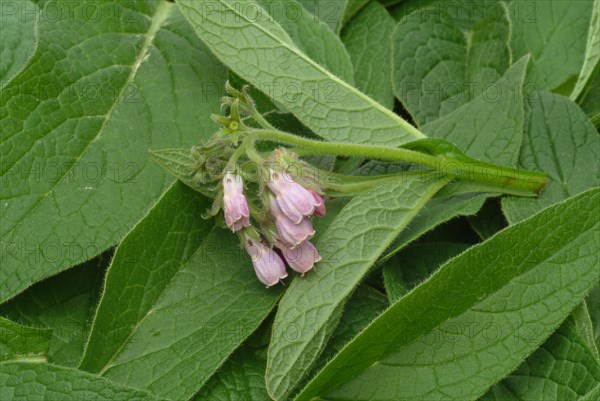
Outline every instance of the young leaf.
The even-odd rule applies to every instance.
[[[505,229],[489,240],[468,250],[445,264],[428,280],[402,298],[375,321],[338,354],[298,396],[297,401],[311,400],[316,397],[339,400],[412,400],[417,399],[440,400],[452,399],[473,400],[484,393],[487,388],[509,373],[548,336],[554,331],[600,277],[597,230],[600,226],[600,189],[592,190],[551,207],[520,223]]]
[[[398,145],[425,137],[418,130],[389,110],[326,70],[299,50],[282,27],[270,18],[267,13],[254,1],[216,0],[217,11],[203,3],[191,0],[182,0],[177,3],[200,37],[222,61],[243,78],[272,97],[286,107],[303,123],[314,132],[325,139],[361,143]],[[261,10],[252,19],[242,11],[249,7]]]
[[[109,262],[110,254],[103,254],[98,257],[81,265],[63,272],[58,275],[37,283],[10,301],[0,306],[0,314],[23,324],[38,327],[47,327],[51,329],[52,333],[48,355],[49,362],[66,366],[76,367],[80,361],[94,308],[98,299],[104,271]]]
[[[270,395],[276,399],[282,398],[292,390],[323,348],[328,333],[327,326],[341,310],[344,302],[377,259],[394,238],[424,206],[427,202],[448,180],[431,175],[418,178],[409,176],[397,183],[378,186],[355,197],[340,213],[316,243],[323,257],[314,274],[292,283],[281,300],[275,320],[266,373],[267,388]],[[289,327],[302,327],[292,341],[285,335]]]
[[[584,62],[574,89],[570,96],[571,100],[576,101],[593,78],[594,74],[598,74],[600,66],[600,0],[594,0],[592,11],[592,15],[589,27],[586,50]]]
[[[133,387],[146,389],[156,395],[178,399],[190,399],[243,340],[252,333],[273,307],[280,294],[276,289],[266,290],[257,281],[248,256],[240,248],[235,236],[219,228],[212,228],[212,222],[203,220],[200,215],[210,203],[178,182],[123,241],[117,250],[108,272],[103,295],[80,368]]]
[[[29,0],[18,0],[20,1],[6,2],[2,4],[2,23],[0,26],[0,58],[0,87],[2,87],[15,75],[21,70],[31,56],[35,48],[36,36],[36,28],[39,20],[38,14],[39,10],[37,5],[33,2]]]
[[[354,66],[354,76],[357,88],[389,109],[393,109],[394,103],[394,95],[390,84],[391,74],[391,49],[392,45],[391,38],[394,27],[394,20],[390,17],[385,8],[376,2],[372,2],[364,8],[344,27],[341,36]],[[372,45],[377,42],[377,46]]]
[[[7,319],[0,317],[0,361],[21,360],[29,360],[33,361],[38,360],[44,361],[46,360],[52,334],[52,330],[25,326],[19,324]]]
[[[498,384],[494,385],[479,401],[504,401],[509,400],[520,401],[533,400],[556,401],[577,401],[594,389],[600,381],[600,363],[588,348],[578,332],[573,318],[569,317],[555,333],[516,370]]]
[[[117,384],[95,375],[75,369],[44,363],[5,362],[0,364],[0,399],[7,400],[34,400],[71,401],[75,399],[90,401],[158,401],[158,398],[146,392]]]
[[[556,203],[598,185],[600,164],[600,139],[595,129],[578,106],[566,97],[545,92],[530,95],[526,103],[525,139],[519,159],[519,166],[549,173],[548,185],[539,197],[534,199],[516,198],[511,197],[503,199],[503,210],[509,222],[513,223],[529,216],[549,205]]]
[[[349,84],[354,84],[354,71],[350,57],[339,37],[332,32],[326,24],[317,18],[304,8],[295,0],[256,0],[289,35],[297,47],[309,57],[334,74]]]
[[[393,37],[393,76],[394,92],[419,125],[426,124],[453,111],[489,89],[504,73],[511,63],[508,44],[509,34],[509,25],[503,8],[499,7],[500,14],[493,18],[483,17],[465,34],[455,19],[440,18],[440,14],[427,8],[404,17],[397,25]],[[495,97],[499,95],[496,87]]]
[[[95,11],[98,18],[90,23],[86,3],[74,3],[68,11],[52,0],[43,6],[60,10],[56,19],[42,18],[39,23],[39,39],[35,52],[26,68],[3,88],[0,103],[0,120],[3,128],[0,149],[2,160],[0,184],[2,201],[0,250],[3,264],[0,274],[0,302],[9,299],[33,283],[93,257],[118,242],[160,197],[173,181],[160,167],[148,160],[147,149],[191,145],[214,129],[209,115],[219,110],[219,88],[225,79],[224,69],[199,40],[173,3],[165,1],[131,3],[126,1],[100,3]]]
[[[558,0],[513,0],[508,5],[512,33],[510,43],[513,57],[517,59],[530,53],[532,59],[526,80],[537,90],[551,90],[568,96],[572,91],[583,65],[590,20],[592,14],[593,0],[588,0],[569,2]]]

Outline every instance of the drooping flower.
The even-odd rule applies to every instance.
[[[228,171],[223,179],[223,190],[224,194],[223,199],[225,219],[228,227],[234,232],[250,225],[249,214],[249,210],[246,198],[243,194],[243,182],[241,176],[229,172]]]
[[[288,275],[286,271],[284,262],[278,254],[274,250],[262,243],[246,236],[245,247],[246,251],[250,255],[255,272],[259,280],[268,287],[273,286]]]
[[[270,178],[267,184],[269,188],[276,196],[276,201],[280,209],[293,223],[298,224],[306,217],[311,216],[314,212],[316,207],[320,205],[310,191],[294,181],[287,173],[270,170]]]
[[[296,223],[287,216],[281,209],[275,197],[271,194],[269,196],[269,205],[270,211],[275,220],[275,223],[280,239],[292,248],[298,245],[309,239],[314,235],[315,231],[310,221],[307,217],[302,217],[298,223]]]
[[[309,190],[313,196],[313,197],[318,204],[319,205],[315,206],[314,215],[318,216],[319,217],[325,216],[326,212],[326,209],[324,197],[323,197],[317,193],[311,190]]]
[[[315,263],[321,260],[321,258],[315,246],[309,241],[304,241],[304,242],[293,248],[285,244],[279,243],[276,245],[281,251],[287,264],[295,271],[304,274],[313,268]]]

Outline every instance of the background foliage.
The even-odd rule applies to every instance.
[[[597,400],[600,395],[600,263],[599,259],[600,177],[600,0],[488,0],[477,2],[462,0],[206,0],[121,0],[113,2],[50,0],[9,0],[1,2],[0,47],[1,200],[0,207],[0,399],[154,400],[415,400]],[[349,198],[329,199],[327,216],[316,223],[316,242],[324,258],[312,273],[266,291],[255,279],[250,262],[232,235],[201,216],[212,202],[169,176],[148,157],[148,149],[191,147],[210,137],[217,128],[209,116],[218,112],[225,81],[250,84],[260,110],[279,128],[324,140],[397,146],[428,136],[447,139],[471,157],[507,166],[548,172],[549,185],[539,198],[504,197],[479,184],[452,182],[443,175],[410,176]],[[360,177],[410,170],[406,164],[328,157],[310,160],[327,169]]]

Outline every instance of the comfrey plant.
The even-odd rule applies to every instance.
[[[222,107],[228,115],[213,115],[213,120],[221,127],[206,144],[188,149],[154,150],[151,155],[166,169],[189,186],[214,200],[212,208],[205,217],[215,217],[222,221],[222,225],[238,235],[241,245],[250,256],[258,279],[269,288],[288,276],[286,266],[303,275],[310,271],[321,258],[319,251],[311,239],[316,233],[310,218],[326,215],[326,194],[337,196],[351,196],[374,187],[402,179],[407,176],[430,175],[433,170],[449,180],[482,182],[490,191],[525,196],[535,196],[543,189],[546,181],[545,174],[497,166],[470,158],[452,144],[444,140],[431,138],[412,142],[397,148],[369,145],[320,141],[280,131],[259,113],[246,85],[240,91],[227,83],[226,90],[228,95],[222,98]],[[302,159],[300,155],[328,155],[367,158],[385,161],[397,161],[420,164],[422,169],[408,168],[401,173],[365,177],[344,175],[324,170]],[[277,143],[279,147],[264,148],[260,142]]]

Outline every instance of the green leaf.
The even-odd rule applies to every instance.
[[[586,302],[594,332],[595,342],[597,347],[600,351],[600,281],[592,290],[588,296]]]
[[[586,346],[600,363],[600,356],[595,341],[595,334],[593,325],[586,301],[584,301],[573,311],[572,315],[578,334],[580,335]],[[588,297],[593,294],[589,293]]]
[[[316,272],[300,280],[294,280],[281,300],[275,320],[266,374],[267,389],[272,398],[281,399],[292,390],[322,350],[331,331],[329,325],[336,321],[345,301],[380,255],[398,234],[423,207],[428,200],[446,183],[448,179],[430,176],[409,177],[394,184],[381,185],[356,196],[339,214],[315,244],[324,258],[316,267]],[[289,327],[301,328],[291,341],[286,333]]]
[[[595,401],[599,399],[600,399],[600,384],[597,384],[591,391],[581,398],[580,397],[579,401]]]
[[[22,69],[33,52],[35,48],[36,36],[36,27],[39,16],[38,15],[39,10],[37,6],[34,2],[27,0],[18,0],[3,3],[1,13],[2,24],[0,26],[0,63],[0,88]]]
[[[0,317],[0,361],[15,360],[21,359],[34,361],[36,360],[46,361],[48,350],[50,346],[50,340],[52,336],[52,330],[25,326],[16,323],[10,320]]]
[[[6,400],[23,401],[39,400],[48,401],[70,401],[74,400],[99,401],[109,400],[114,401],[154,401],[159,399],[143,391],[122,386],[98,376],[70,368],[43,363],[6,362],[8,363],[0,363],[0,399]]]
[[[264,376],[266,367],[268,338],[266,334],[269,333],[270,326],[263,325],[236,351],[230,357],[193,399],[197,401],[229,401],[233,400],[240,401],[269,400],[265,385]]]
[[[593,0],[585,0],[570,2],[559,0],[512,0],[508,5],[512,33],[510,43],[513,57],[517,59],[530,53],[532,62],[529,67],[527,81],[535,90],[551,90],[568,96],[572,91],[583,65],[590,20],[592,13]]]
[[[256,0],[289,35],[299,50],[344,81],[350,84],[354,84],[354,71],[350,57],[339,37],[323,22],[317,18],[304,8],[295,0]]]
[[[499,198],[491,198],[493,199],[488,199],[479,212],[475,215],[468,218],[469,223],[482,240],[488,239],[504,228],[508,225],[506,219],[501,210],[501,203]]]
[[[38,327],[47,327],[52,329],[52,336],[48,353],[48,360],[52,363],[74,367],[78,365],[83,354],[84,345],[99,294],[104,272],[109,262],[111,255],[107,253],[72,269],[68,270],[34,285],[8,302],[0,306],[0,314],[23,324]]]
[[[308,10],[308,11],[327,24],[332,31],[337,33],[341,27],[342,22],[346,8],[349,2],[355,2],[358,0],[334,0],[323,2],[324,1],[306,0],[299,0],[299,3]]]
[[[365,7],[371,3],[371,0],[348,0],[344,13],[342,23],[339,27],[345,27],[344,24],[350,20]]]
[[[247,8],[263,10],[255,1],[216,0],[218,12],[194,0],[182,0],[177,3],[200,37],[222,61],[243,78],[258,88],[269,93],[272,98],[286,107],[303,123],[314,132],[325,139],[361,143],[380,144],[392,146],[423,138],[423,134],[389,110],[326,70],[300,50],[281,26],[271,19],[264,10],[251,18],[242,11]]]
[[[341,36],[354,66],[354,78],[358,89],[389,109],[393,109],[394,103],[394,96],[391,85],[391,50],[392,45],[391,38],[394,27],[394,21],[389,15],[383,6],[376,2],[372,2],[364,8],[344,27]]]
[[[405,249],[394,258],[385,264],[383,271],[384,283],[390,303],[394,303],[409,292],[415,287],[434,273],[443,263],[467,249],[470,245],[466,244],[447,242],[443,243],[437,242],[435,243],[422,243],[413,245]]]
[[[503,210],[510,224],[521,220],[550,205],[599,185],[600,163],[600,139],[595,129],[578,106],[566,97],[544,92],[528,97],[526,104],[525,140],[519,159],[519,165],[524,168],[543,171],[549,174],[549,181],[544,191],[538,198],[503,198]]]
[[[528,58],[524,57],[513,65],[502,77],[475,99],[443,117],[423,126],[423,131],[435,137],[443,138],[455,144],[470,157],[480,160],[505,165],[513,165],[517,160],[522,141],[522,133],[524,120],[522,87]]]
[[[482,16],[474,25],[472,29],[465,33],[455,19],[441,18],[439,13],[434,10],[426,9],[408,15],[397,24],[393,37],[393,78],[394,92],[419,125],[429,123],[453,111],[483,93],[490,93],[489,89],[504,73],[511,63],[508,44],[509,34],[509,26],[503,7],[498,7],[499,14],[492,18]],[[493,88],[497,98],[499,89]]]
[[[570,96],[573,101],[577,100],[593,78],[594,74],[598,74],[600,66],[600,0],[594,0],[591,20],[589,26],[587,42],[585,55],[585,59],[574,89]]]
[[[266,290],[256,279],[249,257],[240,248],[235,235],[218,228],[212,228],[213,222],[203,220],[200,215],[210,203],[178,182],[123,241],[118,248],[108,272],[102,297],[80,368],[133,387],[146,389],[156,395],[177,399],[189,399],[209,378],[244,339],[252,333],[273,307],[281,293],[275,289]]]
[[[9,299],[33,283],[96,256],[119,241],[162,195],[173,181],[160,167],[148,160],[147,149],[190,146],[213,130],[210,114],[219,110],[220,87],[225,79],[225,70],[199,40],[174,5],[167,1],[139,1],[133,9],[130,1],[99,3],[96,13],[99,17],[90,24],[87,3],[71,4],[69,11],[61,2],[47,1],[44,9],[64,10],[56,18],[40,20],[38,45],[27,67],[3,88],[0,103],[2,169],[1,174],[1,248],[3,268],[0,272],[0,302]]]
[[[455,399],[474,400],[493,384],[513,370],[551,334],[582,299],[600,277],[597,230],[600,226],[600,189],[592,190],[551,207],[520,223],[505,229],[489,240],[468,250],[445,264],[429,279],[397,302],[358,336],[320,372],[298,397],[298,401],[310,400],[316,397],[329,400],[412,400],[416,399],[439,400]]]
[[[550,401],[575,401],[591,391],[600,381],[600,364],[587,347],[585,341],[580,337],[573,318],[569,317],[556,332],[517,369],[502,381],[494,386],[482,397],[480,401],[535,401],[539,400]]]
[[[586,92],[583,94],[579,104],[589,118],[592,123],[597,129],[600,128],[600,71],[599,73],[594,74],[591,81],[586,89]]]
[[[204,220],[200,217],[210,206],[208,199],[199,196],[178,182],[165,194],[161,200],[123,241],[117,249],[106,277],[103,294],[95,315],[85,354],[80,365],[81,369],[96,373],[102,371],[127,343],[147,314],[152,310],[170,282],[178,271],[198,248],[212,228],[214,223]]]
[[[397,237],[381,259],[385,261],[395,254],[407,245],[435,227],[450,220],[455,217],[460,216],[470,216],[475,214],[480,210],[488,196],[487,194],[478,194],[468,193],[457,195],[445,196],[443,190],[439,193],[435,195],[427,205],[409,224]]]
[[[319,360],[312,370],[315,373],[337,354],[343,347],[364,329],[370,323],[387,308],[388,302],[384,294],[370,286],[364,284],[357,287],[345,304],[341,318]]]

